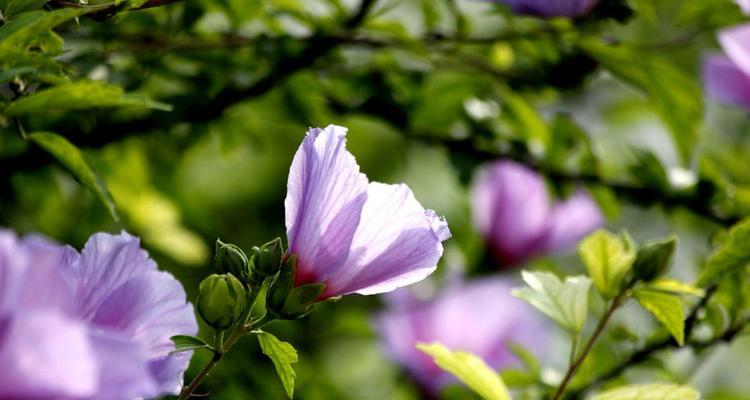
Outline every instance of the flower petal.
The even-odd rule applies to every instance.
[[[736,0],[737,4],[739,5],[742,10],[744,14],[749,15],[750,13],[750,0]]]
[[[514,12],[520,14],[535,15],[545,17],[553,17],[557,16],[568,17],[576,17],[584,15],[591,11],[598,0],[496,0],[494,1],[504,3],[512,8]]]
[[[79,258],[68,263],[65,270],[75,294],[75,301],[77,305],[77,315],[84,319],[91,319],[107,297],[114,291],[133,277],[156,270],[156,265],[140,247],[139,239],[123,232],[119,235],[112,235],[104,233],[97,233],[88,240]]]
[[[472,209],[475,224],[486,239],[502,263],[510,265],[518,263],[538,252],[546,232],[550,210],[550,201],[543,178],[525,166],[509,161],[499,161],[480,171],[472,190]]]
[[[193,352],[191,351],[185,351],[149,361],[149,370],[152,376],[157,382],[159,386],[159,394],[170,394],[177,395],[181,391],[184,380],[183,376],[189,365]]]
[[[171,274],[165,272],[151,271],[131,279],[109,294],[96,311],[91,323],[99,327],[113,330],[127,335],[147,347],[149,358],[163,357],[175,348],[170,338],[175,335],[197,335],[198,328],[192,307],[186,300],[186,295],[181,285]]]
[[[750,23],[722,30],[718,35],[719,43],[726,54],[745,75],[750,76]]]
[[[144,346],[128,337],[114,332],[106,332],[96,329],[89,329],[89,337],[100,367],[97,393],[84,398],[91,400],[148,398],[156,397],[161,393],[154,378],[149,371],[147,355]]]
[[[0,366],[0,398],[66,398],[91,396],[95,394],[99,379],[99,364],[94,350],[89,340],[86,328],[82,323],[70,319],[59,313],[36,311],[0,318]]]
[[[57,245],[40,237],[32,236],[21,239],[17,238],[13,232],[0,230],[0,311],[5,309],[16,310],[23,309],[27,310],[38,309],[65,311],[72,309],[72,300],[70,294],[70,289],[62,274],[60,266],[71,254],[72,249]]]
[[[713,55],[705,58],[703,65],[703,77],[705,89],[708,95],[712,98],[723,103],[742,107],[750,111],[750,75],[746,74],[735,65],[729,58],[718,55]]]
[[[354,157],[346,150],[345,143],[346,128],[331,125],[324,129],[311,129],[296,154],[290,169],[285,202],[287,233],[290,253],[296,254],[298,263],[296,285],[319,281],[326,269],[335,268],[347,258],[354,233],[358,225],[363,206],[367,196],[367,177],[361,173]]]
[[[170,273],[151,271],[131,279],[110,294],[97,311],[91,323],[101,328],[116,331],[127,336],[130,340],[143,346],[151,377],[158,386],[158,394],[177,394],[192,353],[168,354],[175,347],[170,338],[175,335],[197,335],[198,328],[192,306],[186,302],[186,295],[181,285]]]
[[[417,350],[415,346],[418,342],[438,342],[452,349],[473,352],[497,369],[508,367],[516,361],[507,347],[509,343],[517,343],[528,347],[538,354],[542,353],[548,334],[544,320],[532,311],[530,306],[509,294],[514,282],[503,278],[487,278],[454,285],[445,290],[436,298],[416,304],[402,307],[396,306],[380,314],[375,322],[389,354],[407,370],[424,388],[433,393],[437,393],[441,387],[456,380],[448,374],[437,368],[432,360]]]
[[[603,225],[604,219],[602,214],[597,204],[584,189],[580,189],[569,198],[554,205],[549,218],[549,229],[546,239],[544,250],[548,252],[565,251],[575,246],[582,238]]]
[[[360,222],[351,244],[352,250],[346,262],[336,269],[328,270],[323,280],[327,285],[323,298],[349,293],[372,294],[387,292],[423,279],[434,271],[443,251],[442,241],[450,236],[446,222],[430,210],[425,210],[414,197],[410,189],[405,185],[388,185],[375,182],[369,184],[367,200],[363,208]]]

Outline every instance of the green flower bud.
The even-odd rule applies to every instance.
[[[213,263],[215,270],[223,274],[232,274],[243,282],[248,281],[250,272],[248,265],[248,259],[244,252],[237,246],[233,244],[223,242],[219,239],[217,239]]]
[[[296,319],[304,316],[310,312],[314,304],[320,296],[325,291],[325,284],[321,283],[306,284],[294,288],[294,283],[296,268],[296,258],[293,254],[289,258],[278,275],[270,285],[267,293],[266,302],[266,311],[277,319]]]
[[[245,307],[246,299],[246,293],[243,284],[234,276],[230,274],[222,274],[224,275],[213,274],[202,281],[199,287],[199,296],[197,302],[197,310],[206,323],[218,330],[223,330],[232,326],[242,315]]]
[[[275,275],[281,268],[283,250],[280,237],[273,240],[259,247],[254,246],[251,251],[252,252],[251,259],[252,259],[251,266],[253,273],[262,278],[264,278]]]

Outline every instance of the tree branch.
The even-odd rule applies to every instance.
[[[120,11],[127,11],[142,10],[144,9],[158,7],[178,2],[183,0],[146,0],[144,4],[136,7],[129,8],[127,1],[120,4],[111,3],[107,4],[95,4],[91,5],[69,0],[50,0],[48,3],[54,7],[63,8],[78,8],[91,10],[85,15],[97,21],[103,21],[112,17]]]
[[[584,384],[568,392],[565,398],[572,399],[581,398],[584,393],[606,382],[619,376],[629,368],[636,366],[650,359],[656,353],[665,350],[679,347],[678,343],[670,334],[661,339],[653,342],[640,349],[633,353],[623,361]],[[738,335],[749,321],[744,320],[729,328],[722,334],[705,341],[687,341],[686,345],[696,350],[703,349],[724,342],[729,343]],[[710,298],[717,289],[715,285],[707,289],[703,298],[692,309],[685,321],[685,338],[689,338],[696,325],[701,310],[707,305]]]

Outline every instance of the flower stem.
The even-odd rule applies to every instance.
[[[574,357],[574,361],[570,363],[567,371],[560,385],[557,389],[553,397],[553,400],[560,400],[562,397],[566,388],[580,367],[598,339],[603,332],[606,325],[616,309],[620,306],[625,296],[626,291],[624,291],[612,300],[604,314],[598,323],[594,331],[578,357]]]
[[[253,290],[248,296],[247,303],[247,307],[243,315],[239,320],[231,336],[224,341],[224,330],[216,334],[215,343],[214,355],[211,359],[191,382],[188,386],[183,389],[177,400],[187,400],[193,393],[212,369],[219,361],[225,353],[229,351],[233,345],[255,325],[254,323],[247,325],[250,318],[256,301],[261,288],[260,287]],[[264,324],[270,322],[266,320]],[[265,318],[260,319],[265,320]]]
[[[221,358],[223,353],[217,351],[210,360],[188,386],[183,389],[178,398],[178,400],[187,400],[193,393],[215,365],[216,365]]]
[[[204,367],[188,386],[183,389],[177,400],[188,400],[193,393],[215,365],[217,364],[224,354],[232,348],[240,338],[249,332],[254,328],[259,328],[273,321],[273,317],[267,315],[254,322],[246,325],[245,323],[238,324],[232,335],[222,344],[217,344],[216,349],[212,358]]]

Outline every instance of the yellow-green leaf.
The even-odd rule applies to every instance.
[[[418,343],[417,348],[431,356],[437,365],[442,369],[454,375],[462,382],[479,395],[483,400],[510,400],[511,397],[507,388],[499,374],[491,368],[480,358],[470,353],[457,351],[455,353],[439,343],[425,344],[427,343]]]
[[[701,394],[691,387],[673,384],[636,384],[612,389],[598,394],[594,396],[594,400],[698,400]]]
[[[672,294],[644,289],[636,291],[634,295],[639,304],[651,313],[669,332],[675,339],[679,345],[684,345],[684,335],[685,315],[680,298]]]
[[[97,197],[105,206],[114,220],[118,221],[119,219],[114,202],[104,181],[100,178],[79,149],[65,138],[54,133],[42,132],[28,134],[28,139],[50,154],[64,167],[85,187],[95,194]]]
[[[651,290],[661,291],[679,294],[686,294],[700,297],[704,297],[705,291],[692,285],[675,279],[667,278],[660,278],[649,283],[646,287]]]
[[[604,230],[598,230],[585,238],[579,245],[578,252],[597,289],[604,297],[609,299],[615,297],[620,292],[624,277],[633,265],[637,253],[635,247],[627,237],[621,237]]]
[[[288,397],[293,398],[294,389],[296,374],[291,364],[298,362],[297,352],[291,344],[281,341],[271,334],[266,332],[258,332],[257,334],[259,343],[261,347],[262,352],[271,359]]]
[[[529,288],[517,288],[512,290],[512,295],[527,302],[551,318],[562,327],[574,333],[579,332],[585,323],[588,312],[588,299],[591,282],[590,278],[583,276],[567,277],[563,283],[555,274],[547,272],[534,272],[522,271],[522,278],[528,284]]]

